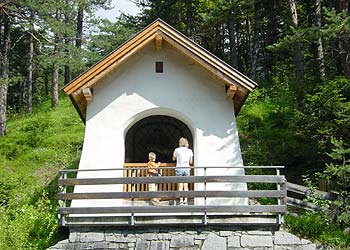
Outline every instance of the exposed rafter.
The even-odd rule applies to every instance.
[[[226,94],[228,98],[233,99],[234,95],[236,94],[237,88],[235,85],[230,85],[227,89]]]
[[[86,101],[86,102],[90,102],[93,101],[93,96],[92,92],[90,88],[84,88],[82,91],[84,97]]]

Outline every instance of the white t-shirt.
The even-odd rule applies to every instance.
[[[179,167],[190,167],[190,160],[192,156],[193,158],[193,151],[190,149],[186,147],[179,147],[174,150],[173,156],[176,157],[176,166]]]

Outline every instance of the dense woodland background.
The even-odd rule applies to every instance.
[[[0,221],[0,249],[44,249],[57,241],[63,234],[58,230],[55,214],[55,177],[59,168],[77,166],[83,139],[83,124],[62,91],[63,86],[157,18],[162,19],[220,58],[257,82],[260,86],[250,94],[237,119],[245,165],[285,165],[288,181],[313,184],[326,183],[326,187],[338,190],[348,197],[350,182],[350,0],[286,0],[282,1],[254,0],[132,0],[142,9],[138,16],[122,15],[113,22],[93,16],[97,9],[110,7],[109,0],[0,0]],[[341,229],[350,224],[350,215],[332,221]],[[350,210],[349,198],[343,198],[339,215]]]

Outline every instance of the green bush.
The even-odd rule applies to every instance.
[[[46,194],[44,192],[38,201],[33,204],[25,204],[14,209],[3,212],[1,218],[2,222],[0,226],[0,239],[1,237],[0,245],[0,249],[11,249],[15,250],[22,249],[45,249],[57,241],[57,233],[58,227],[57,222],[57,218],[55,214],[55,208],[50,203]]]
[[[340,249],[347,249],[346,247],[350,246],[350,234],[346,234],[339,228],[332,224],[331,219],[328,217],[321,216],[321,214],[313,212],[306,212],[298,216],[288,215],[285,216],[285,226],[293,233],[305,238],[311,239],[325,245],[328,245],[336,247],[340,247]]]

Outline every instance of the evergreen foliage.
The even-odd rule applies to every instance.
[[[350,3],[344,0],[304,1],[288,1],[295,4],[293,15],[287,1],[249,0],[133,0],[142,9],[139,16],[123,15],[113,22],[95,17],[94,12],[99,8],[110,8],[110,0],[7,0],[0,3],[0,212],[1,220],[7,223],[0,223],[0,249],[43,249],[59,238],[55,219],[55,177],[58,169],[76,165],[82,144],[83,125],[66,98],[61,97],[62,103],[58,103],[59,89],[70,80],[94,64],[156,18],[161,18],[217,56],[243,73],[253,78],[260,86],[250,94],[237,119],[245,165],[286,165],[285,173],[289,181],[302,183],[302,175],[309,174],[316,186],[320,178],[328,180],[338,192],[348,195],[349,172],[348,155],[350,132]],[[341,198],[335,205],[336,214],[322,214],[324,220],[329,220],[340,228],[349,227],[349,199]],[[300,232],[308,229],[307,224],[298,226]],[[308,218],[317,221],[319,215]],[[52,103],[55,110],[50,109],[50,98]],[[322,227],[331,226],[327,221]],[[7,116],[9,120],[6,128]]]

